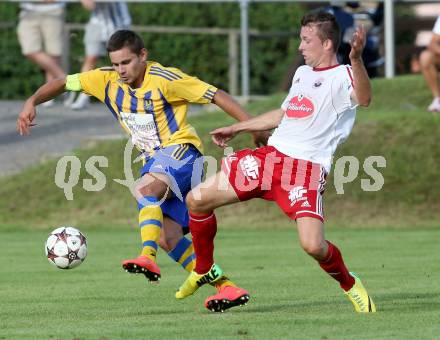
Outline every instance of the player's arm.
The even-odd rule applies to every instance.
[[[265,131],[273,129],[279,125],[284,115],[284,110],[280,109],[273,110],[247,120],[225,127],[219,128],[211,132],[210,133],[215,144],[221,147],[226,147],[228,141],[235,137],[238,133],[245,132],[250,132]]]
[[[82,73],[70,75],[62,79],[56,79],[45,84],[38,89],[31,97],[27,99],[17,120],[17,129],[21,135],[25,134],[29,134],[29,128],[32,126],[36,116],[36,106],[57,96],[65,91],[73,91],[77,92],[81,91],[96,98],[102,102],[104,99],[104,89],[109,76],[109,72],[103,68]]]
[[[52,99],[59,95],[65,91],[66,82],[66,78],[61,79],[56,79],[49,82],[43,85],[30,97],[26,101],[18,117],[17,122],[17,130],[21,135],[25,134],[29,134],[29,128],[34,125],[33,123],[35,119],[36,115],[36,106],[47,101]]]
[[[215,94],[212,101],[216,105],[231,116],[240,122],[248,120],[252,118],[236,100],[230,95],[226,92],[220,89],[218,89]],[[256,146],[266,145],[270,134],[269,132],[263,130],[270,130],[268,129],[258,130],[254,130],[252,133],[254,142]]]
[[[370,81],[362,59],[362,52],[364,48],[366,39],[366,32],[363,27],[359,27],[354,34],[351,43],[351,50],[349,56],[351,64],[353,74],[354,90],[352,93],[352,97],[355,102],[362,106],[369,106],[372,97],[372,93]]]

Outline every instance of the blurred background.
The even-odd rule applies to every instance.
[[[114,180],[125,178],[124,150],[127,137],[103,104],[94,101],[80,110],[69,105],[61,95],[52,106],[39,106],[37,123],[29,136],[20,136],[16,130],[16,120],[25,99],[45,81],[45,76],[37,65],[22,54],[16,29],[26,16],[25,1],[0,1],[0,259],[0,339],[141,339],[157,337],[161,339],[211,338],[244,339],[346,339],[356,337],[364,339],[436,339],[440,333],[439,314],[440,279],[438,248],[440,236],[439,163],[440,108],[430,111],[432,95],[421,73],[418,56],[431,39],[434,23],[440,14],[440,1],[300,1],[226,0],[222,1],[136,0],[124,1],[131,16],[131,27],[144,38],[152,60],[181,69],[248,101],[246,108],[253,116],[280,106],[291,81],[293,73],[302,62],[297,53],[299,21],[307,10],[322,7],[335,14],[343,29],[343,43],[339,52],[340,62],[346,62],[348,42],[355,25],[364,24],[368,29],[368,41],[363,58],[372,78],[373,100],[369,108],[359,108],[356,123],[349,139],[335,152],[334,163],[348,155],[358,161],[343,163],[345,176],[352,165],[359,170],[358,175],[344,184],[344,195],[337,192],[334,172],[329,173],[325,196],[326,234],[340,246],[355,271],[364,277],[380,311],[376,317],[358,318],[341,298],[339,288],[330,280],[323,280],[319,268],[311,269],[310,260],[300,249],[292,224],[275,205],[260,199],[220,208],[217,213],[219,228],[215,256],[239,283],[251,291],[256,300],[244,309],[214,319],[203,310],[204,293],[196,295],[184,303],[174,299],[173,294],[186,275],[164,254],[158,256],[164,279],[158,287],[146,287],[144,278],[128,279],[120,267],[120,260],[138,250],[140,246],[136,203],[128,189]],[[83,4],[92,0],[69,0],[64,2],[59,74],[80,72],[87,61],[83,39],[93,15]],[[49,232],[59,226],[75,226],[87,235],[90,253],[85,263],[73,271],[57,271],[49,266],[42,248]],[[223,111],[190,108],[189,120],[203,140],[206,154],[220,160],[225,154],[211,142],[209,131],[233,122]],[[65,156],[76,156],[81,167],[76,183],[72,183],[74,200],[68,201],[56,180],[58,161]],[[97,179],[85,169],[94,156],[106,157],[108,166],[95,169],[105,175],[106,187],[99,191],[87,191],[83,183]],[[387,167],[371,164],[384,179],[380,191],[363,190],[376,182],[364,168],[371,156],[382,156]],[[234,150],[252,147],[251,138],[244,133],[230,142]],[[20,39],[35,43],[23,28]],[[97,61],[97,66],[108,66],[105,55]],[[74,170],[66,168],[66,183]],[[139,163],[133,164],[133,174],[137,173]]]
[[[132,19],[132,28],[142,35],[150,52],[150,59],[158,61],[164,65],[172,65],[227,90],[236,96],[242,94],[241,74],[242,68],[240,41],[241,14],[239,1],[214,2],[173,2],[165,1],[145,1],[127,2]],[[371,77],[384,77],[384,19],[383,2],[369,1],[347,2],[343,1],[319,2],[308,1],[247,2],[249,29],[249,61],[248,70],[250,82],[248,92],[252,95],[263,95],[288,89],[291,76],[301,61],[297,54],[299,21],[304,12],[322,6],[336,15],[346,36],[350,35],[354,26],[362,23],[369,29],[369,36],[364,58]],[[0,84],[0,99],[20,99],[30,95],[44,79],[38,67],[22,56],[16,32],[20,9],[20,1],[0,2],[0,51],[3,59],[0,65],[0,78],[9,80]],[[440,13],[440,4],[436,2],[394,1],[395,71],[397,75],[420,72],[417,56],[429,41],[435,20]],[[63,56],[61,64],[66,73],[80,72],[84,57],[83,39],[85,26],[91,14],[78,1],[66,1]],[[340,54],[342,61],[347,54],[347,44],[342,43]],[[97,65],[107,65],[106,59],[102,58]]]

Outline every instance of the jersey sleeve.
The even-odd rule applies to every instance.
[[[183,75],[180,79],[174,80],[167,83],[166,88],[166,96],[168,101],[172,102],[185,100],[192,103],[206,104],[211,103],[216,92],[217,88],[196,78],[187,75]]]
[[[97,69],[90,71],[77,74],[81,85],[81,90],[85,93],[94,97],[101,101],[104,101],[105,95],[105,87],[109,79],[109,72],[104,70]]]
[[[353,109],[358,105],[352,98],[352,94],[354,90],[353,76],[351,66],[346,64],[341,72],[341,76],[337,78],[339,80],[332,87],[332,98],[333,104],[335,108],[338,113],[342,112],[348,109]]]

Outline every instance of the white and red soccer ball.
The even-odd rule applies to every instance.
[[[77,229],[72,227],[61,227],[52,231],[46,242],[45,247],[46,256],[50,263],[61,269],[72,269],[82,263],[86,257],[87,253],[87,244],[85,236]]]

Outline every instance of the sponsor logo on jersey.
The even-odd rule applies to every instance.
[[[290,190],[289,195],[288,197],[291,202],[291,206],[295,205],[298,201],[306,201],[308,204],[307,200],[307,197],[305,197],[303,196],[307,193],[307,189],[306,189],[302,186],[297,186]]]
[[[314,87],[315,89],[320,87],[324,81],[324,78],[320,78],[316,80],[313,85],[313,89]]]
[[[303,118],[311,116],[314,112],[314,106],[312,101],[303,95],[301,93],[300,95],[294,96],[290,101],[287,108],[286,113],[287,117],[292,118]]]
[[[120,112],[121,124],[127,128],[130,132],[132,143],[142,150],[150,150],[155,147],[161,144],[160,143],[153,115],[151,114],[140,114],[129,112]]]
[[[148,113],[153,113],[154,111],[153,103],[151,99],[144,99],[144,100],[143,104],[145,112]]]
[[[242,158],[239,162],[240,167],[242,171],[247,178],[254,179],[258,179],[259,173],[258,163],[254,156],[249,155],[245,156],[247,157]]]
[[[303,208],[310,208],[311,207],[310,203],[306,200],[301,206]]]

